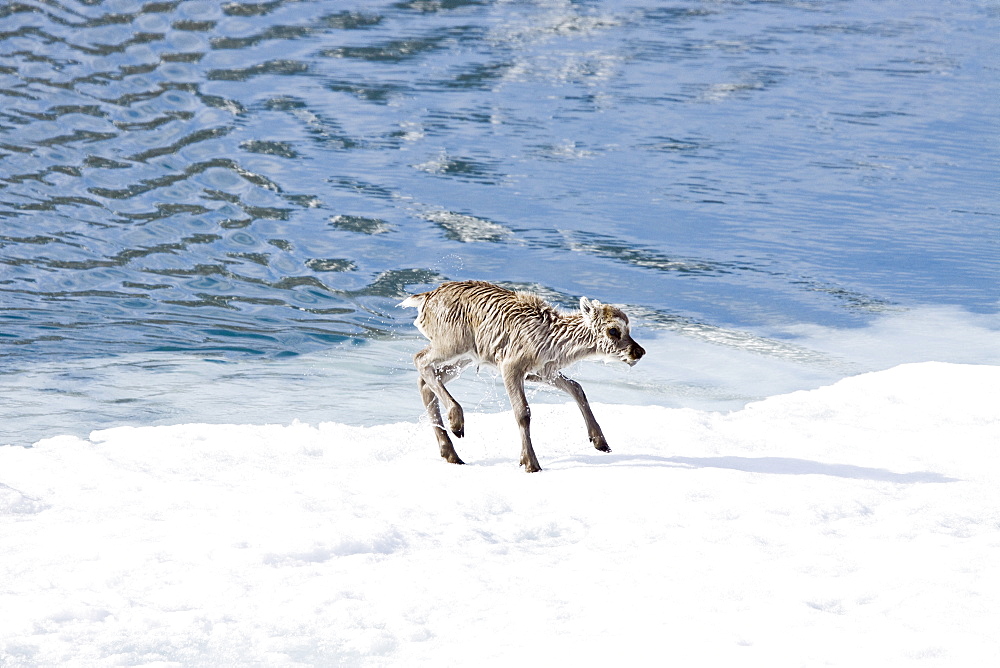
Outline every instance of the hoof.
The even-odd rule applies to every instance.
[[[458,408],[449,412],[449,425],[452,432],[455,436],[460,438],[464,437],[464,414],[461,408],[459,406]]]
[[[540,466],[537,461],[522,460],[519,464],[525,468],[525,472],[529,473],[538,472],[542,470]]]
[[[455,453],[441,455],[449,463],[463,465],[466,463]]]
[[[600,438],[592,441],[594,444],[595,449],[604,452],[611,452],[611,449],[604,438]]]
[[[458,455],[450,440],[440,444],[440,454],[447,462],[455,464],[465,464]]]

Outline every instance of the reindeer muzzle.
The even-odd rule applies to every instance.
[[[634,366],[638,361],[638,360],[644,356],[645,350],[641,346],[637,344],[633,344],[629,350],[629,355],[630,359],[628,363],[630,366]]]

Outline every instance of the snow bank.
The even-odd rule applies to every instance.
[[[653,407],[595,405],[614,452],[606,455],[592,450],[573,405],[537,405],[532,426],[543,473],[529,476],[518,470],[517,431],[509,414],[470,414],[458,450],[469,466],[450,466],[439,459],[428,425],[411,423],[364,428],[341,425],[196,425],[107,429],[83,439],[63,435],[26,447],[0,447],[0,661],[1,665],[509,665],[514,662],[712,665],[984,665],[1000,661],[995,612],[1000,608],[1000,367],[924,363],[853,377],[821,389],[774,397],[729,414]]]

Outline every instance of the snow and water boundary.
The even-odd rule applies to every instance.
[[[726,659],[752,665],[967,665],[1000,660],[995,628],[1000,576],[1000,366],[920,363],[847,378],[827,387],[772,397],[730,413],[644,406],[594,405],[614,452],[606,455],[590,448],[575,405],[535,405],[532,428],[543,473],[527,476],[517,466],[517,431],[510,414],[471,414],[458,448],[468,467],[441,462],[427,424],[406,423],[368,427],[322,424],[124,427],[38,441],[32,448],[0,447],[0,518],[5,536],[0,556],[0,665],[89,665],[437,665],[584,660],[648,665],[668,658],[692,666]]]
[[[412,357],[427,341],[413,330],[412,336],[347,342],[316,353],[270,359],[175,353],[148,353],[87,358],[19,360],[0,372],[0,445],[28,445],[59,434],[87,437],[91,431],[123,426],[158,426],[185,423],[288,424],[296,419],[313,425],[328,421],[364,427],[418,420],[423,414]],[[680,330],[633,327],[634,336],[648,352],[637,366],[583,362],[566,371],[583,385],[591,402],[732,412],[767,397],[829,385],[845,377],[892,368],[900,364],[930,361],[1000,366],[1000,313],[976,314],[954,307],[923,306],[879,315],[864,327],[842,328],[800,324],[777,325],[753,332],[691,325]],[[509,411],[507,397],[493,370],[484,367],[481,374],[470,368],[449,386],[469,412],[491,413]],[[566,394],[543,385],[529,384],[529,400],[533,404],[567,402]]]

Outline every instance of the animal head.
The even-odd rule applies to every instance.
[[[628,316],[616,307],[583,297],[579,301],[584,324],[593,334],[597,343],[597,351],[611,358],[633,365],[645,354],[645,350],[630,337]]]

